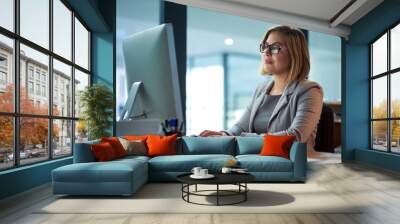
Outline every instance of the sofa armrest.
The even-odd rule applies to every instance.
[[[307,166],[307,145],[304,143],[300,143],[302,142],[295,141],[292,145],[290,152],[290,159],[293,163],[293,172],[294,180],[297,181],[304,181],[306,180]]]
[[[91,150],[91,145],[94,144],[100,143],[100,141],[99,140],[96,140],[87,142],[80,143],[76,143],[74,144],[73,163],[80,163],[91,162],[95,162],[96,160]]]

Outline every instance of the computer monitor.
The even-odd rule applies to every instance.
[[[121,117],[122,120],[137,119],[158,119],[163,120],[175,117],[181,122],[183,121],[183,116],[176,58],[173,30],[172,24],[162,24],[144,31],[134,34],[123,41],[123,51],[126,68],[126,83],[129,93],[128,98]]]

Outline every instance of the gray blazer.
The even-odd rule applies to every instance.
[[[323,99],[323,91],[321,86],[315,82],[305,80],[300,82],[294,81],[287,86],[279,100],[273,112],[267,125],[268,134],[275,135],[286,135],[291,134],[295,135],[298,141],[307,143],[308,149],[312,149],[315,144],[315,140],[317,125],[319,121],[322,109]],[[237,123],[228,130],[226,132],[232,135],[251,136],[256,135],[253,128],[253,124],[256,113],[263,99],[265,94],[269,92],[273,86],[274,81],[272,79],[271,81],[267,81],[258,86],[254,94],[250,103],[247,107],[244,113]]]

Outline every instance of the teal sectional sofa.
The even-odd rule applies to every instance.
[[[249,172],[255,176],[257,182],[304,182],[306,178],[306,170],[307,164],[306,147],[305,143],[294,142],[290,152],[290,159],[272,156],[262,156],[258,155],[263,145],[263,137],[238,137],[227,136],[223,137],[182,137],[177,140],[177,155],[152,157],[140,156],[128,156],[121,159],[105,162],[96,162],[89,145],[99,142],[95,141],[75,144],[74,163],[52,170],[52,185],[54,194],[83,195],[131,195],[147,182],[175,181],[178,175],[189,172],[194,167],[199,166],[208,169],[212,172],[219,172],[228,160],[235,159],[242,168],[247,168]]]

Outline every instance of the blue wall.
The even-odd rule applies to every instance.
[[[78,12],[88,25],[92,32],[92,36],[91,40],[92,46],[91,58],[92,62],[91,68],[92,72],[92,83],[104,83],[113,90],[115,89],[114,80],[115,80],[114,63],[115,54],[114,50],[115,18],[115,0],[91,0],[91,4],[87,4],[77,0],[69,0],[68,3],[70,3],[74,10]],[[42,163],[26,166],[0,172],[0,199],[2,199],[47,183],[51,181],[51,171],[56,168],[62,166],[67,165],[72,163],[72,157],[68,157],[62,159],[49,161]]]
[[[389,169],[398,170],[400,161],[400,157],[395,155],[369,150],[369,136],[370,132],[369,115],[369,48],[368,44],[394,24],[400,21],[400,0],[386,0],[356,23],[353,24],[351,34],[348,41],[344,44],[343,61],[345,67],[345,71],[342,78],[343,82],[342,88],[344,88],[343,114],[344,118],[343,127],[342,160],[356,160]]]

